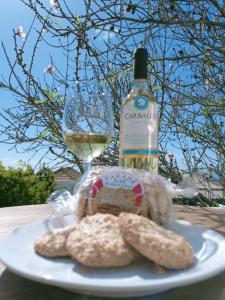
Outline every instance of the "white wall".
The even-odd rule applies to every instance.
[[[201,188],[199,189],[197,190],[205,196],[205,197],[213,199],[220,198],[224,197],[223,196],[223,190],[219,189],[213,189],[209,190],[205,189],[202,188],[201,190]]]

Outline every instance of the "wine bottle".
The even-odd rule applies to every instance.
[[[140,169],[144,169],[151,172],[156,173],[158,172],[158,160],[159,156],[158,141],[158,106],[153,95],[150,91],[147,82],[147,63],[148,57],[147,50],[143,48],[138,48],[134,54],[134,81],[133,79],[131,90],[123,101],[121,106],[120,125],[120,166]]]

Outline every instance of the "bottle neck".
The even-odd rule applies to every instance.
[[[146,79],[147,77],[147,68],[148,54],[146,49],[144,48],[137,48],[134,54],[134,78],[137,79]]]
[[[132,91],[134,89],[143,89],[148,90],[149,88],[147,82],[147,80],[145,79],[134,79],[131,86]]]

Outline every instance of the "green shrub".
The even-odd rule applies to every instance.
[[[34,204],[38,204],[45,203],[47,198],[54,188],[55,182],[53,173],[49,168],[43,167],[40,171],[35,174],[34,170],[29,165],[24,168],[20,167],[17,169],[11,167],[7,169],[0,163],[0,207],[13,206]]]
[[[209,199],[202,194],[200,193],[197,194],[197,195],[191,198],[184,197],[178,198],[174,198],[173,201],[174,204],[186,205],[202,207],[218,207],[219,205],[218,199]]]

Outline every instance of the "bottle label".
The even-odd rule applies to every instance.
[[[134,107],[138,110],[146,110],[148,108],[149,104],[148,98],[144,96],[139,96],[135,98],[134,103]]]
[[[154,102],[149,101],[148,97],[142,96],[138,96],[130,103],[126,104],[122,107],[120,124],[121,128],[120,133],[120,157],[147,157],[152,156],[157,157],[159,156],[158,143],[158,105]]]

